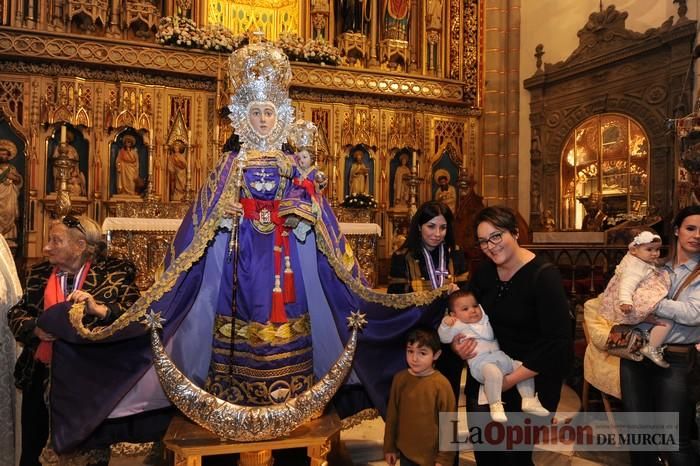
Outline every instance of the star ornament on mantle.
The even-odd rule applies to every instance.
[[[353,312],[347,318],[349,327],[355,329],[360,330],[364,328],[368,321],[365,318],[366,314],[362,313],[358,310],[359,311]]]
[[[166,321],[161,316],[160,312],[151,311],[150,313],[146,314],[145,318],[147,326],[151,329],[157,329],[159,330],[163,328],[162,324]]]

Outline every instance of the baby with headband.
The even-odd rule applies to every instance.
[[[644,321],[652,312],[660,300],[667,297],[670,284],[668,273],[657,267],[661,245],[661,236],[650,230],[643,230],[636,234],[628,246],[628,251],[616,268],[615,274],[608,284],[602,296],[601,315],[615,324],[638,324]],[[649,342],[640,349],[640,353],[665,369],[669,366],[663,357],[663,351],[661,347],[673,325],[672,321],[657,318],[655,323],[649,331]]]

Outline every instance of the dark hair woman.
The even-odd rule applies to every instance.
[[[451,210],[444,204],[438,201],[430,201],[421,205],[412,218],[405,243],[392,255],[388,293],[405,293],[431,290],[447,285],[454,291],[467,281],[467,266],[463,252],[455,244],[453,228],[454,220]],[[463,361],[450,350],[449,345],[444,345],[441,355],[436,364],[436,368],[449,380],[455,394],[455,400],[459,397],[461,373],[464,365]],[[446,309],[446,299],[436,301],[433,305]],[[435,329],[439,325],[439,321],[435,323]]]
[[[573,360],[573,345],[568,300],[557,268],[518,244],[517,214],[508,207],[490,206],[480,211],[475,218],[477,243],[488,260],[484,261],[469,282],[491,322],[495,336],[504,352],[516,360],[521,361],[522,365],[504,377],[502,399],[509,412],[520,411],[521,400],[517,390],[511,390],[518,382],[534,377],[536,391],[542,405],[552,413],[556,412],[564,377],[568,372]],[[476,449],[475,456],[479,465],[503,464],[514,465],[532,465],[532,454],[531,450],[483,452]],[[470,375],[466,387],[468,412],[488,412],[488,405],[478,405],[479,384]],[[473,341],[453,342],[453,348],[465,359],[473,356]]]
[[[669,319],[680,325],[674,325],[666,339],[665,359],[670,364],[670,368],[660,368],[646,358],[640,362],[622,359],[620,367],[621,391],[624,408],[632,413],[653,412],[679,413],[679,450],[665,452],[671,465],[700,465],[700,459],[691,444],[690,439],[696,401],[690,393],[688,374],[695,365],[696,350],[692,344],[700,340],[700,266],[700,206],[690,206],[679,211],[673,222],[673,233],[675,240],[669,247],[670,255],[664,267],[669,271],[671,282],[668,298],[661,300],[654,311],[656,316]],[[630,452],[632,465],[656,464],[656,452]],[[638,420],[644,423],[650,423],[646,416]]]

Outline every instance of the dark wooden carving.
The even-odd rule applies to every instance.
[[[583,28],[578,33],[580,44],[565,61],[553,64],[541,63],[545,48],[539,44],[536,50],[537,69],[534,75],[524,81],[524,86],[531,94],[530,114],[531,132],[531,204],[530,225],[533,230],[543,230],[542,213],[549,209],[556,215],[556,226],[560,226],[562,190],[560,179],[561,153],[567,137],[575,127],[589,117],[605,113],[619,113],[629,116],[641,124],[649,137],[650,149],[649,203],[663,216],[670,214],[673,205],[672,190],[674,175],[673,141],[666,124],[668,119],[686,114],[691,110],[692,76],[688,75],[691,63],[697,23],[682,16],[675,22],[670,18],[659,27],[642,33],[626,30],[625,23],[628,13],[619,11],[612,5],[606,9],[591,14]]]

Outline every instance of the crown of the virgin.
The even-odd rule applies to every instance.
[[[295,151],[300,151],[300,150],[313,148],[317,130],[317,128],[315,124],[309,121],[299,119],[294,122],[289,129],[288,140]]]
[[[276,47],[271,42],[258,42],[234,51],[229,58],[229,75],[233,93],[246,102],[261,101],[268,101],[277,102],[279,98],[286,98],[292,75],[289,60],[282,50]]]

